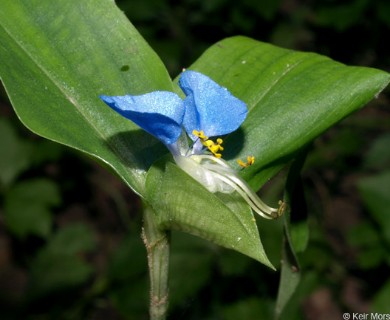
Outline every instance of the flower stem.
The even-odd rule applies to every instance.
[[[159,229],[155,221],[156,216],[152,208],[148,205],[144,205],[144,226],[142,232],[142,238],[147,251],[150,282],[150,320],[162,320],[166,319],[168,304],[168,280],[170,233]]]

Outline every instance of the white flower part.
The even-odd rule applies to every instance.
[[[207,165],[202,164],[200,157],[204,157],[201,155],[192,155],[188,156],[176,156],[175,159],[176,164],[184,171],[196,180],[212,193],[218,192],[225,193],[232,193],[235,189],[230,185],[226,183],[219,173],[209,169]],[[218,167],[214,169],[218,171]]]
[[[254,211],[264,218],[271,219],[277,218],[281,213],[279,209],[270,207],[263,202],[242,178],[238,176],[235,170],[234,170],[223,160],[210,155],[200,154],[202,155],[191,155],[187,156],[176,153],[174,156],[175,161],[180,168],[191,176],[211,192],[231,193],[235,191],[239,193],[242,197],[250,206]]]

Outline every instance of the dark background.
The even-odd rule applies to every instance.
[[[118,178],[81,154],[35,136],[19,123],[2,89],[0,112],[0,319],[147,319],[148,293],[146,255],[140,236],[141,224],[140,201]],[[301,222],[301,229],[310,228],[308,248],[300,248],[299,256],[303,273],[302,282],[287,309],[286,319],[341,319],[343,312],[390,312],[390,269],[390,131],[389,88],[366,107],[331,129],[313,143],[302,174],[309,217],[307,223]],[[116,2],[165,63],[172,76],[176,76],[183,67],[187,67],[212,44],[228,36],[243,35],[288,48],[321,53],[346,64],[374,67],[390,71],[389,33],[390,29],[390,2],[375,0],[336,1],[264,0],[211,0],[205,1],[124,0]],[[170,319],[271,319],[278,287],[279,273],[271,271],[253,260],[190,236],[174,232],[172,236]],[[261,236],[272,261],[278,266],[281,254],[281,223],[258,220]],[[265,192],[267,197],[280,197],[283,173],[271,182]]]

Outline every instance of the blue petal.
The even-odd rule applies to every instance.
[[[132,121],[149,133],[154,136],[167,145],[171,144],[177,141],[181,133],[181,129],[184,113],[184,108],[182,99],[174,93],[165,91],[157,91],[137,96],[126,95],[124,96],[107,96],[101,95],[100,98],[110,107],[126,118]]]
[[[235,131],[242,123],[245,119],[247,114],[247,108],[245,103],[232,95],[226,88],[222,87],[206,76],[198,72],[186,70],[180,77],[179,84],[186,96],[184,101],[185,111],[183,124],[189,136],[194,140],[197,138],[192,133],[193,130],[203,130],[206,136],[220,136]]]

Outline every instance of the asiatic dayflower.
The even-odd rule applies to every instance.
[[[211,192],[231,193],[237,191],[255,212],[266,218],[276,218],[282,214],[282,208],[273,208],[266,205],[228,163],[221,158],[223,140],[218,137],[215,141],[208,138],[222,136],[237,130],[247,116],[247,108],[245,103],[232,95],[226,88],[222,87],[206,76],[198,72],[187,70],[180,75],[179,85],[185,95],[184,101],[176,93],[165,91],[155,91],[141,95],[109,96],[101,95],[100,98],[110,107],[126,118],[132,121],[162,142],[172,154],[177,165]],[[244,168],[252,164],[255,160],[253,156],[248,156],[246,163],[238,159],[239,164]],[[188,142],[188,136],[193,141],[190,148]]]

